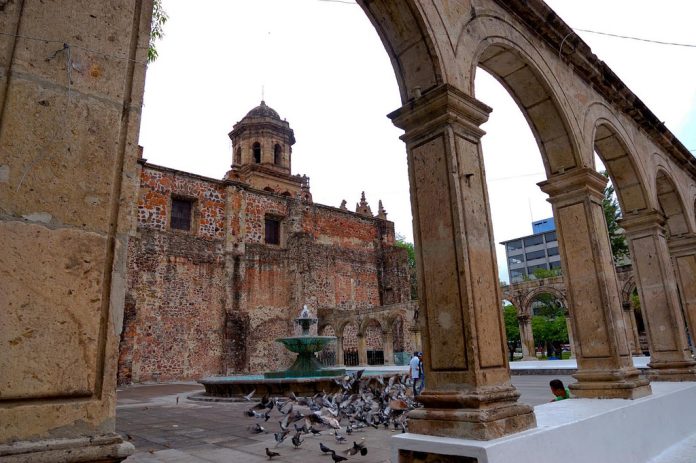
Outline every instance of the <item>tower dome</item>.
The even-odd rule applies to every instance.
[[[270,107],[266,105],[265,101],[262,100],[260,104],[248,112],[244,118],[244,119],[251,118],[257,118],[266,117],[275,119],[281,121],[280,117],[277,111]]]

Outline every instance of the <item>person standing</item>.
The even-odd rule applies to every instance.
[[[420,378],[421,366],[421,361],[419,356],[420,352],[415,351],[409,363],[409,373],[412,380],[413,394],[415,398],[419,392],[418,386]]]

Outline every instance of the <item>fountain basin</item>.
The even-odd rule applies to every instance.
[[[341,376],[345,374],[345,369],[335,368],[324,368],[313,354],[321,350],[330,343],[335,341],[337,337],[331,336],[296,336],[276,339],[276,342],[282,343],[288,350],[298,354],[296,359],[292,366],[286,370],[269,372],[264,373],[264,378],[276,378],[280,379],[299,378],[313,378],[336,377]]]

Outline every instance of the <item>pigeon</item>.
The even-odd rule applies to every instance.
[[[293,444],[295,448],[299,448],[299,447],[304,441],[301,437],[302,433],[303,432],[299,431],[291,438]]]
[[[274,437],[276,441],[276,447],[285,440],[288,435],[291,432],[288,430],[286,431],[285,431],[274,433]]]
[[[275,456],[279,456],[280,454],[276,452],[269,450],[269,448],[265,448],[266,454],[268,456],[269,460],[273,458]]]
[[[329,448],[322,443],[320,441],[319,445],[320,449],[324,454],[329,453],[335,453],[335,451]]]
[[[364,442],[362,442],[358,443],[354,441],[353,446],[346,450],[345,453],[351,455],[351,456],[357,454],[358,452],[363,456],[365,456],[368,452],[367,448],[365,446]]]
[[[257,389],[253,389],[249,394],[244,396],[244,398],[246,401],[250,401],[254,394],[255,394],[256,390]]]
[[[331,456],[334,462],[337,463],[338,463],[342,461],[348,460],[347,458],[342,456],[338,455],[334,452]]]
[[[251,428],[251,432],[257,434],[264,432],[265,432],[265,428],[264,428],[258,423],[256,423],[254,427]]]
[[[346,438],[338,433],[339,432],[335,432],[335,438],[338,443],[344,443],[346,440]]]

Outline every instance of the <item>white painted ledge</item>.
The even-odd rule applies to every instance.
[[[573,399],[536,406],[537,428],[491,441],[479,441],[428,436],[408,433],[393,437],[391,441],[393,462],[397,462],[399,449],[439,454],[474,457],[481,463],[584,463],[588,462],[635,463],[648,462],[696,432],[696,382],[675,383],[652,382],[653,395],[635,400],[611,399]]]

